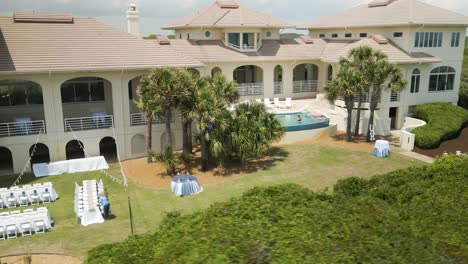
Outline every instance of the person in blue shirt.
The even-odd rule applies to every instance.
[[[98,203],[102,206],[103,210],[103,216],[106,220],[109,216],[109,214],[110,204],[108,200],[102,192],[100,195],[99,193]]]

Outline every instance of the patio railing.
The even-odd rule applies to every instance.
[[[237,84],[237,86],[238,92],[240,96],[254,96],[263,95],[263,83],[240,83],[242,84]]]
[[[362,93],[361,103],[368,103],[370,102],[370,98],[369,93],[365,92],[367,93]],[[354,102],[357,103],[359,102],[359,93],[355,93],[354,96]],[[344,101],[343,96],[339,96],[338,99],[339,100]]]
[[[146,113],[142,112],[144,113],[134,113],[130,114],[131,124],[131,126],[142,126],[147,124],[146,115]],[[154,117],[152,124],[161,124],[165,123],[165,118],[161,118],[157,117],[155,119]],[[171,118],[171,123],[174,123],[175,121],[174,114]]]
[[[274,94],[282,94],[283,92],[283,83],[281,82],[274,82]]]
[[[101,129],[111,128],[114,126],[113,119],[113,115],[103,115],[101,116],[86,117],[70,118],[65,118],[64,120],[65,132],[76,131],[90,130]]]
[[[293,93],[298,93],[313,92],[317,92],[318,88],[318,81],[316,80],[312,80],[308,81],[294,81],[293,84]]]
[[[17,122],[7,123],[0,123],[0,137],[21,136],[30,135],[34,135],[42,133],[46,133],[45,126],[45,121],[43,120],[38,120],[36,121]]]

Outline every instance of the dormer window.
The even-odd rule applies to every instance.
[[[261,38],[261,33],[253,32],[229,32],[231,33],[226,33],[225,41],[225,45],[226,45],[232,48],[242,51],[256,51],[260,48],[262,43]]]

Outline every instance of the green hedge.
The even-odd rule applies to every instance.
[[[397,171],[386,175],[365,179],[352,178],[339,181],[333,193],[318,193],[294,184],[255,188],[245,193],[242,197],[232,199],[228,202],[214,204],[210,208],[188,215],[173,213],[168,214],[159,228],[154,234],[130,238],[122,243],[100,246],[90,251],[84,263],[90,264],[121,263],[143,264],[152,263],[437,263],[468,263],[468,215],[466,209],[468,205],[468,163],[466,157],[448,156],[437,159],[433,165]]]
[[[416,107],[415,111],[416,117],[425,121],[429,124],[417,128],[412,131],[416,136],[415,141],[416,146],[425,149],[430,149],[439,147],[440,143],[445,140],[454,137],[468,122],[468,111],[458,106],[448,103],[432,103],[421,105]]]

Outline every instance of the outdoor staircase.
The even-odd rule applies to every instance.
[[[391,146],[396,147],[400,147],[401,144],[400,139],[400,131],[398,130],[392,130],[388,139],[389,141]]]

